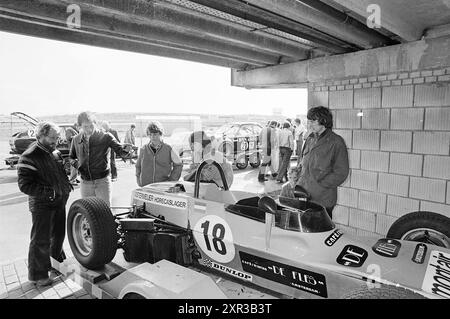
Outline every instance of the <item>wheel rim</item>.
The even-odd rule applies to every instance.
[[[89,222],[86,217],[79,213],[77,213],[74,219],[72,226],[72,232],[75,245],[80,254],[87,257],[91,253],[92,249],[92,237],[91,228]]]
[[[444,234],[438,231],[432,229],[424,228],[419,228],[411,230],[403,235],[401,239],[404,240],[420,242],[436,245],[442,247],[450,248],[450,238]]]

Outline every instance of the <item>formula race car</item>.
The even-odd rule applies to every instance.
[[[215,162],[203,162],[197,170],[195,182],[173,182],[155,183],[132,191],[132,209],[114,216],[108,206],[98,198],[79,199],[72,204],[68,213],[67,228],[69,242],[75,257],[80,264],[89,269],[99,269],[114,259],[118,247],[123,250],[125,260],[143,264],[169,261],[177,266],[219,273],[225,278],[244,284],[263,288],[290,298],[450,298],[450,219],[442,215],[423,212],[410,213],[397,220],[390,229],[387,238],[358,237],[337,229],[323,207],[309,200],[305,190],[296,187],[295,198],[260,196],[247,192],[230,190],[220,166]],[[223,184],[222,189],[213,183],[200,182],[199,175],[206,164],[215,165],[220,171]],[[419,219],[437,221],[433,230],[430,225],[416,223]],[[157,298],[162,294],[153,294]]]

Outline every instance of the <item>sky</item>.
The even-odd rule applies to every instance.
[[[20,111],[35,116],[74,114],[87,110],[98,113],[125,112],[149,112],[209,114],[272,114],[274,108],[281,108],[283,116],[290,117],[307,113],[307,89],[256,89],[250,90],[231,86],[231,71],[227,68],[174,59],[44,39],[0,32],[0,114],[6,115],[14,111]]]

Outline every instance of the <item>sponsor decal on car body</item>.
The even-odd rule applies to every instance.
[[[329,247],[333,246],[336,241],[343,235],[343,232],[341,230],[337,229],[336,229],[330,236],[325,239],[324,243]]]
[[[140,191],[136,191],[134,197],[135,199],[142,200],[148,203],[172,208],[184,210],[187,209],[188,205],[187,200],[185,199],[178,198],[171,196],[155,194],[151,194],[144,192]]]
[[[412,259],[412,261],[416,263],[421,264],[424,262],[426,255],[427,250],[427,246],[425,244],[421,243],[419,244],[417,244]]]
[[[246,281],[252,282],[253,276],[244,272],[231,268],[215,262],[209,259],[205,258],[202,262],[204,266],[217,270],[235,277]]]
[[[368,255],[367,251],[359,247],[352,245],[346,245],[339,255],[336,260],[336,262],[342,265],[350,267],[361,267],[365,261]]]
[[[325,276],[308,270],[298,268],[263,258],[243,252],[239,252],[243,270],[247,272],[267,279],[317,295],[322,297],[327,298],[327,289]]]
[[[446,298],[450,298],[450,254],[438,251],[433,250],[431,252],[424,279],[422,286],[423,290],[438,296]]]
[[[392,258],[397,257],[398,254],[401,247],[401,243],[400,242],[396,240],[383,238],[384,239],[379,239],[376,244],[372,247],[372,250],[377,254],[386,257]]]

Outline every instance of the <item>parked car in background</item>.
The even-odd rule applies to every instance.
[[[226,124],[217,129],[214,135],[213,145],[219,150],[240,169],[245,169],[250,164],[253,168],[257,168],[261,164],[260,151],[258,147],[259,135],[263,127],[261,124],[254,122],[236,122],[232,123]]]
[[[19,157],[28,147],[32,142],[36,141],[35,131],[36,127],[39,122],[38,120],[31,116],[22,112],[13,112],[11,115],[18,118],[23,121],[25,125],[24,129],[20,131],[13,134],[10,139],[9,142],[11,150],[10,151],[11,156],[5,159],[5,163],[8,165],[13,166],[17,164]],[[70,147],[66,139],[66,129],[74,124],[62,123],[64,124],[57,124],[60,128],[60,137],[57,143],[57,150],[59,150],[64,160],[64,164],[66,169],[66,172],[70,173],[70,165],[68,158]]]

